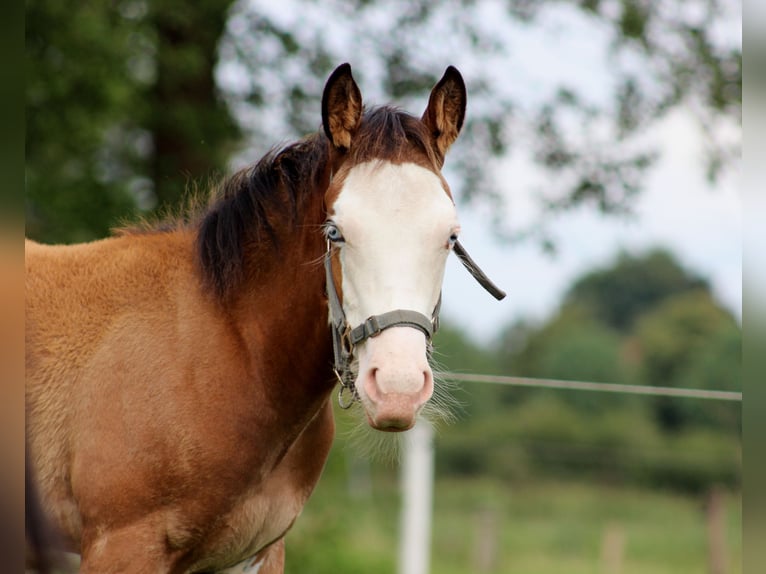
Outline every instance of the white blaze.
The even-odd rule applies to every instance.
[[[412,163],[399,164],[377,161],[355,166],[347,175],[341,192],[334,206],[334,220],[346,240],[341,249],[343,305],[349,324],[355,327],[371,316],[398,309],[414,310],[430,318],[439,297],[449,245],[449,236],[457,231],[458,225],[454,203],[445,190],[441,179],[430,170]],[[420,331],[407,327],[389,329],[359,345],[357,350],[360,366],[357,388],[366,406],[370,406],[370,395],[377,391],[382,396],[392,393],[411,395],[421,392],[431,374],[425,358],[425,337]],[[376,385],[369,394],[364,379],[371,368],[375,374]]]

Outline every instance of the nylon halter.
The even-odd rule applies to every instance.
[[[334,372],[340,385],[338,396],[338,403],[341,408],[347,409],[359,398],[350,369],[356,346],[392,327],[405,326],[416,328],[423,332],[430,350],[431,340],[439,326],[439,315],[441,304],[441,293],[430,318],[419,312],[399,309],[368,317],[362,324],[352,328],[347,320],[335,286],[332,271],[332,245],[328,239],[326,254],[324,260],[328,301],[334,356]],[[502,300],[506,294],[494,284],[470,257],[460,243],[455,241],[453,248],[460,261],[477,281],[492,295],[498,300]],[[347,391],[351,397],[347,400],[343,397]]]

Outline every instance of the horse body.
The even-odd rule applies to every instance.
[[[331,74],[321,101],[324,131],[269,155],[224,183],[222,195],[195,219],[142,231],[128,230],[115,237],[83,245],[47,246],[26,242],[28,443],[44,509],[82,559],[82,572],[204,572],[224,570],[244,560],[262,574],[282,573],[285,536],[319,478],[335,432],[329,396],[337,378],[361,404],[371,426],[383,430],[407,430],[434,389],[426,353],[438,309],[445,260],[456,241],[458,225],[450,192],[440,172],[446,150],[458,135],[465,111],[465,87],[458,72],[450,67],[433,91],[421,120],[389,107],[365,112],[348,64]],[[353,324],[365,320],[364,333],[350,344]]]
[[[280,537],[291,525],[318,478],[331,443],[334,428],[328,400],[332,382],[322,275],[291,260],[271,263],[289,266],[291,273],[262,272],[264,282],[232,304],[230,313],[201,288],[195,267],[192,236],[184,232],[113,238],[85,246],[51,247],[27,243],[28,403],[30,407],[30,449],[37,459],[37,474],[44,500],[73,544],[73,550],[86,549],[82,559],[96,571],[110,571],[97,561],[99,551],[111,558],[120,544],[135,548],[141,539],[148,550],[162,541],[156,559],[166,561],[169,548],[178,558],[178,569],[171,559],[164,567],[179,571],[225,565],[244,559]],[[285,315],[257,312],[268,304],[263,295],[282,288]],[[302,349],[288,364],[273,360],[289,349]],[[304,275],[298,280],[286,281],[292,273]],[[269,284],[271,276],[283,284]]]

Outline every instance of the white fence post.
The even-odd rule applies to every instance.
[[[432,499],[434,467],[433,429],[426,421],[418,421],[414,428],[406,433],[401,471],[402,499],[399,563],[399,574],[428,574],[429,570],[431,537]]]

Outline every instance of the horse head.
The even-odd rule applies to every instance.
[[[420,119],[390,107],[363,110],[361,94],[347,63],[337,68],[327,81],[322,102],[323,127],[331,148],[332,177],[325,199],[327,218],[324,228],[328,245],[327,265],[330,317],[336,332],[336,364],[340,354],[355,365],[354,373],[338,373],[341,380],[362,403],[371,427],[395,432],[412,428],[419,412],[432,395],[435,381],[428,359],[429,342],[437,324],[441,289],[448,253],[455,247],[460,229],[453,198],[441,171],[446,153],[459,134],[465,114],[466,92],[462,76],[451,66],[431,92],[427,108]]]

